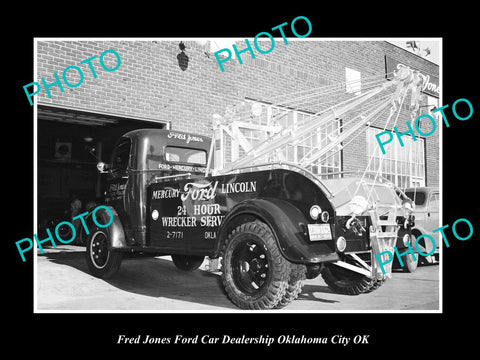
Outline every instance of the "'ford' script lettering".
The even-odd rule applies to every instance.
[[[216,181],[212,187],[212,182],[206,183],[186,183],[184,187],[184,192],[181,196],[181,200],[184,201],[190,197],[193,200],[209,200],[215,198],[217,185],[218,185],[218,181]]]

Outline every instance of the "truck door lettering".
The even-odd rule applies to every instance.
[[[162,217],[162,225],[165,227],[195,227],[197,226],[195,217]]]
[[[214,216],[202,216],[200,220],[200,226],[213,227],[219,227],[222,221],[225,216],[223,215],[216,215]]]
[[[179,195],[180,191],[179,189],[171,188],[167,188],[165,189],[152,191],[152,199],[156,199],[173,198],[177,198]]]
[[[186,215],[187,213],[186,206],[184,205],[182,206],[177,206],[177,215],[179,216]]]
[[[225,194],[232,193],[239,193],[256,192],[256,181],[250,181],[248,182],[227,183],[221,185],[221,192]]]
[[[181,196],[181,200],[184,201],[188,199],[189,197],[193,200],[210,200],[215,198],[217,185],[218,185],[218,181],[216,181],[212,187],[212,182],[206,183],[193,183],[189,182],[184,185],[184,192]]]
[[[220,204],[195,204],[193,207],[194,213],[192,214],[197,215],[209,215],[220,214],[221,212],[220,208]]]

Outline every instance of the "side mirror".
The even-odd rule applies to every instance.
[[[110,169],[110,165],[106,163],[102,162],[98,162],[97,165],[97,170],[101,173],[106,173]]]
[[[99,160],[96,154],[96,147],[94,145],[90,144],[86,144],[85,146],[85,150],[98,161]]]

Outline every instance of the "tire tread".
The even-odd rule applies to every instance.
[[[237,306],[242,309],[261,310],[274,308],[284,297],[287,291],[289,275],[290,275],[290,264],[283,256],[280,252],[270,228],[263,222],[256,220],[238,225],[228,236],[224,244],[222,253],[225,255],[222,258],[222,281],[223,287],[229,299]],[[230,250],[230,246],[237,236],[243,233],[250,233],[262,240],[271,256],[271,272],[272,279],[264,295],[256,299],[249,295],[241,293],[236,287],[229,269],[227,268],[229,265],[225,258],[229,256]]]

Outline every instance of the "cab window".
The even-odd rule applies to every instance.
[[[124,138],[118,142],[115,147],[112,154],[112,172],[126,170],[128,165],[130,152],[131,142],[129,138]]]
[[[185,148],[181,147],[167,146],[165,152],[165,157],[167,161],[172,162],[184,163],[193,164],[206,165],[207,159],[206,152],[205,150],[197,149]]]

